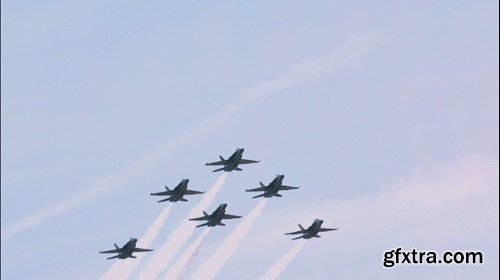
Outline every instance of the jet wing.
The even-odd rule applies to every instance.
[[[252,192],[265,191],[266,189],[266,187],[259,187],[257,188],[244,190],[247,192]]]
[[[210,220],[211,216],[202,216],[204,217],[191,218],[188,220],[193,221],[197,221]]]
[[[173,193],[170,191],[164,191],[162,192],[152,193],[149,195],[157,196],[161,196],[170,195]]]
[[[138,247],[134,248],[133,252],[142,252],[153,251],[153,249],[147,249],[137,248]]]
[[[209,166],[224,165],[226,162],[226,160],[222,160],[220,161],[209,163],[204,164],[207,166]]]
[[[281,185],[279,189],[280,190],[288,190],[297,189],[300,187],[295,187],[283,185]]]
[[[238,162],[238,164],[242,164],[257,163],[261,161],[252,160],[244,159],[240,159]]]
[[[328,231],[338,230],[338,228],[321,228],[317,231],[319,232],[323,232]]]
[[[234,215],[224,214],[222,217],[222,219],[233,219],[240,218],[243,216],[238,216]]]
[[[309,232],[306,230],[301,230],[299,231],[287,233],[284,234],[288,235],[301,234],[303,234]]]
[[[185,195],[188,195],[201,194],[205,192],[190,190],[186,190]]]
[[[120,253],[120,249],[115,249],[111,250],[105,251],[101,251],[98,253]]]

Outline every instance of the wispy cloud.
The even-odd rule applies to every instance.
[[[192,234],[194,232],[196,224],[193,222],[187,219],[198,215],[208,208],[223,185],[228,173],[225,172],[218,178],[216,182],[205,194],[202,199],[189,213],[187,218],[182,221],[181,225],[176,228],[174,232],[170,235],[165,243],[157,252],[141,273],[139,277],[141,279],[156,279],[161,272],[168,267],[172,259],[175,255],[182,247]]]
[[[81,192],[68,199],[54,203],[33,213],[9,226],[2,229],[1,236],[2,241],[14,236],[19,233],[35,227],[60,214],[74,209],[84,202],[100,194],[125,185],[131,181],[145,174],[153,165],[185,143],[204,133],[213,129],[228,119],[244,106],[264,96],[299,85],[318,77],[343,65],[354,61],[374,47],[378,40],[377,36],[370,34],[358,34],[348,39],[346,43],[338,48],[317,57],[295,65],[283,73],[270,80],[259,83],[249,88],[240,91],[236,100],[228,104],[208,118],[182,131],[167,141],[163,146],[139,159],[117,175],[103,178],[96,184],[92,184]]]
[[[129,259],[116,261],[104,275],[100,279],[107,279],[111,280],[116,279],[128,279],[132,274],[142,259],[140,258],[136,259]],[[137,247],[142,248],[148,249],[156,238],[159,232],[172,208],[173,204],[167,205],[150,227],[142,237],[138,240]]]
[[[215,277],[229,258],[234,254],[240,243],[244,238],[266,205],[268,199],[262,199],[243,220],[233,232],[229,236],[225,238],[223,242],[212,256],[200,266],[194,275],[192,279],[201,279],[205,280],[210,279],[214,279]]]

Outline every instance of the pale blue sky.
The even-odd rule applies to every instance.
[[[448,192],[439,192],[439,201],[450,202],[447,214],[404,217],[407,211],[397,211],[400,218],[377,216],[384,226],[372,244],[373,227],[366,234],[348,229],[358,215],[339,217],[344,205],[372,204],[378,210],[378,194],[399,198],[398,189],[421,193],[415,181],[446,186],[453,193],[454,170],[470,175],[463,192],[485,181],[481,199],[498,192],[498,173],[490,168],[498,164],[498,50],[498,3],[494,1],[343,2],[319,1],[262,1],[250,3],[149,1],[26,2],[2,0],[2,121],[1,233],[40,210],[79,195],[100,180],[115,188],[103,191],[37,225],[2,240],[2,279],[95,279],[113,264],[97,252],[143,234],[164,207],[148,194],[176,184],[183,178],[189,178],[192,189],[207,190],[219,176],[202,164],[230,155],[237,147],[245,147],[245,158],[262,160],[259,164],[245,166],[242,173],[231,173],[213,205],[227,201],[229,213],[246,215],[258,202],[242,190],[271,181],[276,174],[285,174],[284,184],[302,186],[278,199],[271,199],[240,248],[220,273],[218,279],[232,279],[236,276],[259,277],[294,244],[281,233],[297,229],[296,223],[309,224],[314,217],[323,218],[327,227],[340,227],[344,232],[325,233],[322,239],[310,240],[284,273],[282,279],[310,275],[323,280],[331,273],[343,279],[366,278],[366,274],[380,278],[443,279],[444,275],[466,279],[498,279],[498,251],[490,250],[486,257],[490,265],[461,267],[402,266],[387,272],[381,265],[383,252],[401,245],[425,249],[445,250],[498,248],[498,215],[489,210],[498,208],[498,200],[448,200]],[[467,231],[479,223],[473,218],[441,230],[452,235],[462,231],[462,238],[436,241],[411,232],[455,217],[457,213],[473,213],[478,204],[477,216],[486,217],[479,230],[490,234]],[[200,198],[192,197],[189,203],[175,205],[153,248],[159,247]],[[211,231],[189,273],[212,254],[237,222]],[[130,173],[139,159],[152,154],[160,156],[131,177]],[[177,145],[167,153],[160,152],[167,142]],[[175,140],[187,131],[193,134],[185,140]],[[470,165],[482,170],[468,174]],[[202,123],[215,117],[215,125]],[[249,99],[247,93],[261,94]]]

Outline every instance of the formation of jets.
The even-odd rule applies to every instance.
[[[189,219],[191,221],[206,221],[196,226],[197,227],[207,226],[211,227],[220,226],[226,226],[221,220],[228,219],[237,219],[243,217],[241,216],[226,214],[227,203],[221,203],[210,215],[203,210],[203,216]],[[168,196],[157,202],[166,202],[164,201],[175,202],[179,201],[188,202],[183,196],[188,195],[202,194],[205,192],[188,189],[189,179],[182,179],[180,183],[172,190],[165,186],[165,191],[153,193],[149,195],[156,196]],[[284,175],[277,175],[267,186],[260,182],[260,187],[244,190],[247,192],[263,192],[263,193],[252,197],[254,198],[263,197],[267,198],[276,197],[282,197],[279,191],[299,189],[298,187],[283,185]],[[218,169],[212,171],[214,172],[221,171],[230,172],[234,170],[239,171],[243,170],[238,166],[242,164],[258,163],[260,161],[244,159],[242,158],[244,149],[239,147],[227,160],[220,156],[220,161],[208,163],[204,164],[207,166],[224,166]],[[133,258],[137,258],[132,254],[135,252],[143,252],[152,251],[153,249],[136,248],[137,238],[132,238],[121,248],[114,243],[115,249],[104,251],[98,253],[114,253],[118,255],[106,259],[112,259],[116,258],[120,259]],[[301,234],[302,235],[291,239],[294,240],[302,238],[307,239],[320,237],[317,233],[336,230],[338,228],[322,228],[323,220],[319,219],[315,219],[311,225],[306,229],[299,224],[301,230],[284,234],[289,235]]]

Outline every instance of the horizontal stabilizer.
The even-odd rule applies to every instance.
[[[225,226],[227,226],[223,223],[218,223],[218,225]]]
[[[200,227],[208,225],[208,223],[203,223],[205,224],[201,224],[196,226],[197,228]]]
[[[115,256],[107,258],[108,260],[111,259],[117,258],[120,256],[118,255]]]
[[[276,194],[273,196],[282,197],[282,195],[280,194]]]
[[[296,240],[304,237],[302,236],[294,238],[291,240]]]
[[[224,170],[224,166],[223,168],[220,168],[212,171],[212,172],[216,172],[219,171]]]
[[[235,170],[239,171],[243,171],[242,170],[241,168],[235,168]]]
[[[255,198],[262,197],[266,195],[265,193],[252,197]]]
[[[159,202],[171,201],[171,200],[170,196],[169,198],[166,198],[162,200],[158,201]]]
[[[138,258],[136,256],[130,255],[130,258]]]

